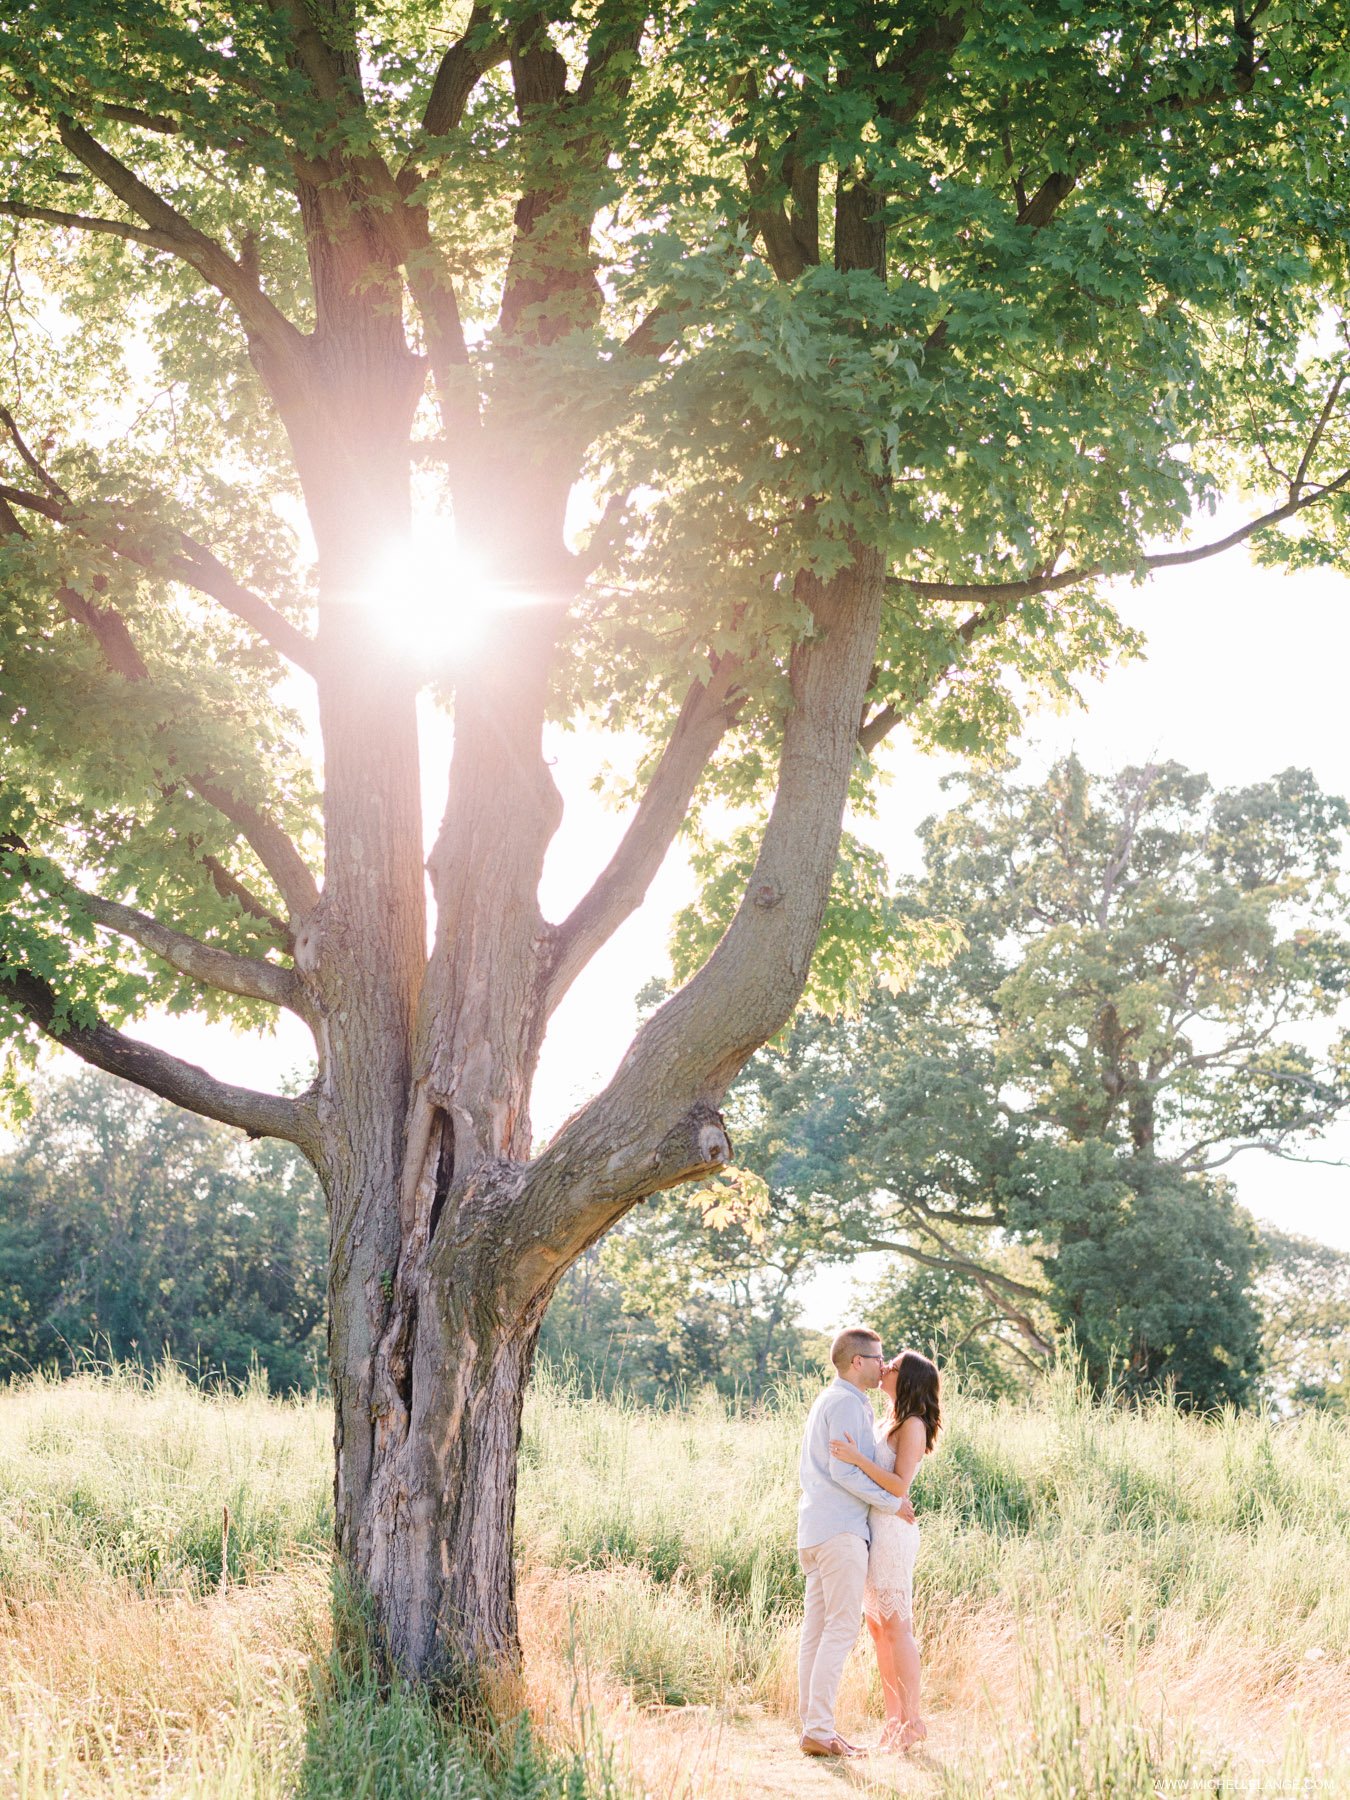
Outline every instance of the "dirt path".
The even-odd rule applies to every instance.
[[[727,1713],[703,1706],[633,1712],[624,1722],[623,1747],[650,1800],[825,1800],[843,1800],[850,1792],[883,1800],[893,1796],[921,1798],[937,1793],[943,1769],[967,1747],[956,1715],[930,1715],[930,1739],[922,1749],[904,1756],[879,1754],[848,1764],[803,1757],[792,1731],[783,1720],[754,1706]],[[863,1742],[875,1742],[876,1729]]]

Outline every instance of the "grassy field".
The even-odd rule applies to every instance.
[[[145,1383],[126,1373],[16,1386],[0,1395],[0,1794],[29,1800],[294,1795],[313,1800],[603,1800],[869,1791],[974,1800],[978,1797],[1350,1794],[1350,1431],[1327,1418],[1191,1420],[1166,1407],[1124,1413],[1090,1403],[1063,1377],[1026,1406],[950,1397],[951,1427],[915,1485],[923,1532],[916,1598],[933,1738],[924,1753],[841,1774],[795,1756],[793,1679],[800,1580],[792,1545],[800,1392],[747,1417],[710,1400],[660,1414],[584,1398],[545,1377],[531,1396],[522,1455],[520,1541],[527,1678],[494,1745],[466,1738],[408,1693],[384,1691],[369,1666],[332,1656],[327,1412],[318,1404],[275,1401],[260,1390],[204,1397],[170,1370]],[[843,1720],[861,1733],[880,1710],[863,1643],[846,1674]]]

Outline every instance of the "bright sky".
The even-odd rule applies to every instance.
[[[1087,692],[1087,710],[1035,716],[1028,729],[1024,763],[1031,774],[1073,747],[1094,770],[1150,759],[1174,759],[1207,773],[1218,786],[1257,781],[1289,766],[1309,767],[1325,790],[1350,795],[1350,689],[1350,579],[1327,572],[1285,576],[1255,569],[1241,549],[1208,564],[1166,572],[1120,598],[1121,611],[1147,635],[1147,658],[1117,667]],[[674,853],[650,890],[647,906],[624,926],[581,977],[556,1016],[543,1052],[535,1093],[535,1130],[546,1135],[607,1078],[621,1058],[635,1026],[634,994],[652,974],[666,972],[665,938],[671,917],[692,891],[687,869]],[[626,822],[589,792],[602,758],[622,754],[613,744],[561,733],[550,747],[569,811],[545,872],[545,912],[559,918],[607,859]],[[1350,1249],[1350,1169],[1248,1155],[1228,1166],[1241,1198],[1258,1216]],[[274,1036],[247,1038],[182,1019],[156,1018],[141,1035],[234,1081],[265,1087],[310,1058],[305,1029],[287,1016]],[[955,760],[921,755],[901,740],[886,752],[891,778],[876,827],[866,831],[899,869],[917,867],[916,826],[945,803],[938,784]],[[837,1322],[854,1283],[852,1272],[822,1275],[803,1292],[804,1322],[827,1330]],[[442,807],[448,735],[443,721],[428,716],[423,733],[429,828]],[[1310,1153],[1350,1161],[1349,1123]]]

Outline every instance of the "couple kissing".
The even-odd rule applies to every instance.
[[[877,1333],[856,1326],[838,1334],[830,1350],[836,1379],[815,1399],[808,1416],[801,1453],[798,1550],[805,1577],[805,1604],[799,1658],[799,1689],[803,1754],[827,1757],[854,1757],[867,1754],[838,1733],[833,1715],[844,1665],[866,1615],[876,1653],[887,1715],[879,1749],[906,1751],[927,1737],[919,1702],[920,1661],[913,1629],[912,1582],[920,1535],[908,1489],[924,1455],[933,1449],[941,1424],[939,1371],[931,1360],[910,1349],[887,1362]],[[870,1395],[879,1386],[891,1405],[878,1433]]]

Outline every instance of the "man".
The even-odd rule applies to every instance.
[[[886,1491],[859,1470],[832,1457],[828,1446],[848,1434],[869,1457],[875,1453],[874,1413],[867,1394],[879,1386],[884,1359],[880,1337],[866,1327],[842,1330],[830,1347],[837,1378],[815,1400],[808,1416],[801,1455],[798,1552],[805,1575],[805,1605],[799,1657],[799,1688],[803,1754],[845,1758],[865,1754],[836,1733],[834,1707],[844,1664],[859,1632],[870,1539],[868,1510],[871,1505],[913,1520],[912,1504]]]

